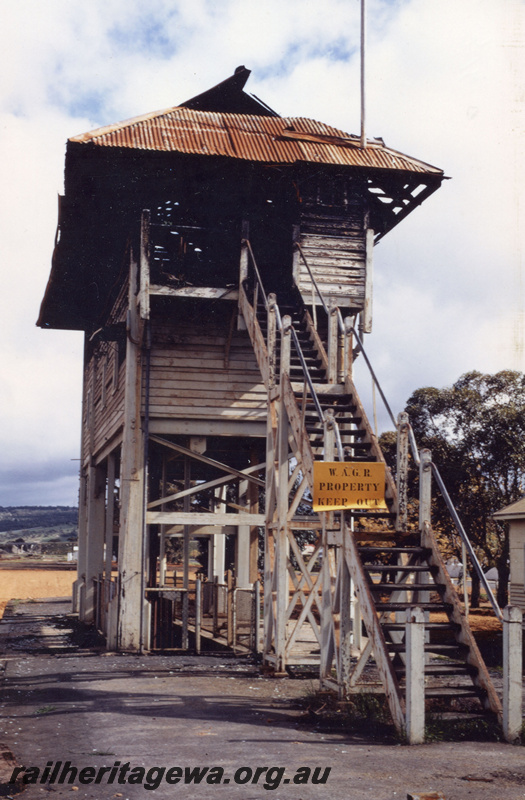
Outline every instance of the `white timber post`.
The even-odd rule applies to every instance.
[[[421,608],[416,607],[408,610],[406,616],[406,734],[409,744],[423,744],[425,734],[425,705],[424,682],[425,655],[424,651],[425,635],[425,615]]]
[[[268,662],[272,654],[272,647],[275,636],[274,589],[273,585],[275,564],[276,532],[274,524],[276,515],[276,485],[277,481],[276,466],[278,455],[277,441],[279,396],[278,389],[275,385],[276,331],[276,297],[271,293],[268,297],[268,326],[267,339],[268,361],[268,404],[266,424],[266,460],[265,483],[265,525],[264,548],[264,589],[263,630],[263,658],[268,656]]]
[[[112,573],[113,549],[114,509],[115,511],[115,489],[116,467],[116,459],[114,451],[108,456],[107,463],[107,492],[105,522],[105,577],[106,581],[111,581]]]
[[[431,524],[431,502],[432,480],[432,455],[430,450],[423,448],[420,452],[420,490],[419,513],[419,526],[421,532],[423,530],[425,523]]]
[[[167,559],[166,552],[166,530],[168,526],[164,525],[160,525],[159,569],[159,586],[166,586]],[[167,491],[166,468],[166,457],[163,453],[162,460],[162,466],[161,487],[162,497],[166,497]],[[161,509],[166,510],[166,504],[162,504]],[[210,571],[208,574],[212,574]]]
[[[140,341],[140,328],[136,298],[137,292],[137,263],[132,252],[130,262],[125,378],[124,416],[121,462],[121,497],[119,555],[119,572],[120,610],[118,624],[118,646],[120,650],[139,651],[141,646],[143,611],[142,585],[143,581],[144,491],[144,446],[141,425],[141,391],[142,353]]]
[[[275,670],[277,674],[284,673],[286,665],[286,615],[289,598],[288,551],[289,464],[288,455],[289,445],[288,441],[289,431],[288,417],[284,400],[284,376],[289,374],[291,349],[291,331],[292,321],[290,316],[286,315],[282,319],[280,374],[280,392],[278,418],[278,438],[277,442],[278,454],[277,484],[278,488],[277,505],[277,517],[278,523],[275,539],[276,550],[275,557],[276,583],[276,592],[275,649],[276,663]]]
[[[396,523],[396,531],[401,532],[406,532],[408,515],[408,458],[409,436],[409,428],[408,413],[402,412],[398,415],[397,428],[396,480],[397,496]]]
[[[340,695],[344,696],[348,690],[350,683],[353,631],[352,608],[353,585],[347,563],[341,547],[338,547],[338,564],[340,572],[339,580],[340,584],[339,595],[340,623],[339,658],[340,674]],[[343,535],[347,535],[343,511],[342,515],[342,523]]]
[[[420,482],[419,515],[420,538],[426,524],[431,525],[432,478],[432,452],[428,449],[422,449],[420,452],[420,473],[419,478]],[[428,604],[430,599],[430,593],[425,591],[418,592],[419,602]],[[430,583],[430,575],[424,571],[417,580],[421,583]],[[430,612],[426,612],[428,618]]]
[[[337,382],[338,376],[338,347],[339,343],[338,330],[338,312],[337,307],[331,300],[329,309],[328,330],[328,383],[333,384]]]
[[[260,613],[261,587],[260,580],[256,580],[253,585],[253,624],[252,628],[253,644],[253,653],[258,655],[260,651],[259,643],[260,633]]]
[[[104,466],[89,466],[88,471],[88,504],[87,527],[86,570],[86,588],[83,620],[88,623],[95,622],[96,596],[95,581],[98,581],[103,572],[104,566],[104,540],[105,518],[105,490],[106,472]]]
[[[150,319],[150,211],[146,209],[142,211],[141,222],[140,253],[140,268],[139,301],[140,315],[142,319]]]
[[[250,546],[251,530],[250,526],[242,525],[238,525],[237,529],[235,553],[235,568],[236,588],[251,588],[250,573]],[[246,507],[248,504],[249,481],[241,481],[239,484],[239,504]]]
[[[322,517],[322,555],[321,576],[322,580],[321,613],[321,643],[320,666],[320,680],[329,677],[334,654],[333,641],[332,580],[330,568],[328,537],[328,529],[334,529],[334,512],[323,512]],[[324,426],[324,461],[330,462],[334,460],[335,442],[334,419],[334,413],[332,409],[328,409],[325,413]]]
[[[372,307],[373,285],[373,258],[374,236],[374,230],[367,227],[365,234],[365,250],[366,254],[365,267],[365,288],[364,307],[360,319],[360,330],[361,334],[372,332]]]
[[[78,539],[77,574],[77,579],[74,581],[72,589],[72,613],[78,613],[81,620],[83,619],[83,603],[81,603],[81,597],[84,593],[86,565],[87,539],[87,470],[82,467],[80,475],[79,500]]]
[[[195,582],[195,651],[197,655],[200,655],[201,649],[201,633],[202,611],[202,582],[200,578],[197,578]]]
[[[521,735],[523,722],[522,717],[522,676],[523,668],[522,663],[523,613],[521,609],[511,606],[506,606],[503,612],[503,729],[505,740],[511,743],[518,741]]]
[[[210,537],[209,564],[208,574],[214,578],[217,577],[220,584],[224,584],[225,562],[225,541],[226,537],[221,528],[221,533],[215,533]],[[215,505],[215,510],[218,514],[222,506],[220,501],[225,500],[226,494],[226,486],[220,486],[214,490],[215,497],[218,501]]]
[[[353,321],[351,317],[346,317],[344,321],[344,337],[342,382],[344,383],[347,376],[352,379],[353,371]]]
[[[244,290],[244,283],[248,277],[249,269],[249,252],[248,248],[249,234],[249,222],[243,219],[241,229],[241,248],[239,270],[239,303],[241,295]],[[246,324],[239,306],[239,310],[237,318],[237,330],[246,330]]]
[[[273,292],[268,295],[267,324],[267,341],[268,363],[268,383],[270,389],[274,387],[276,382],[277,341],[276,301],[276,296]]]

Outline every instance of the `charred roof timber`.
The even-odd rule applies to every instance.
[[[306,208],[326,209],[342,218],[358,202],[378,241],[441,185],[444,175],[440,169],[387,147],[381,139],[368,139],[366,148],[361,147],[360,138],[313,119],[280,117],[263,102],[243,91],[251,71],[241,66],[225,81],[176,107],[152,113],[73,137],[67,143],[65,174],[65,196],[60,199],[57,237],[51,273],[37,324],[42,327],[95,331],[108,304],[115,300],[126,247],[133,244],[132,229],[146,207],[166,225],[168,217],[177,228],[196,231],[194,238],[205,241],[204,231],[214,230],[213,248],[221,250],[224,262],[234,259],[240,245],[242,220],[246,219],[272,235],[282,236],[283,225],[299,225]],[[192,244],[204,265],[206,246]],[[217,257],[208,259],[208,280],[212,263],[217,264]]]

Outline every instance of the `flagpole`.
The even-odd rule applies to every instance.
[[[361,0],[361,57],[360,61],[361,65],[361,148],[366,148],[365,117],[365,60],[366,38],[366,0]]]

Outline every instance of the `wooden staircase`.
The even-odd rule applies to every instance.
[[[385,694],[397,729],[406,732],[408,684],[419,676],[408,674],[407,617],[415,607],[424,613],[424,694],[426,707],[441,714],[470,718],[488,714],[502,721],[501,705],[441,556],[429,521],[424,521],[419,532],[409,533],[399,521],[396,487],[390,471],[386,470],[386,512],[358,510],[330,513],[332,534],[323,522],[323,565],[322,588],[313,586],[312,573],[294,548],[302,575],[296,582],[295,597],[300,595],[301,583],[318,593],[316,620],[320,626],[321,680],[344,696],[355,692],[380,690]],[[345,462],[385,461],[349,374],[336,383],[328,384],[326,341],[315,331],[308,311],[299,301],[294,305],[279,309],[292,319],[302,351],[302,361],[292,345],[287,373],[281,375],[280,390],[269,391],[269,397],[283,397],[288,419],[278,421],[293,431],[292,448],[312,490],[313,462],[326,457],[325,422],[319,417],[319,405],[323,415],[332,414],[339,428]],[[263,377],[269,373],[261,341],[268,342],[267,305],[250,306],[246,294],[241,303]],[[349,611],[343,606],[353,594],[359,602],[359,613],[348,625]],[[305,362],[317,396],[317,405],[307,387],[303,365]],[[350,593],[341,593],[345,571],[350,577]],[[361,640],[361,619],[365,631],[360,653],[354,643]],[[275,374],[280,372],[280,353],[276,347]],[[278,594],[277,583],[272,583],[272,594]],[[314,604],[307,610],[312,618]]]

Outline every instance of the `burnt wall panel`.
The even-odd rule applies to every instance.
[[[356,209],[342,214],[330,209],[304,210],[301,217],[299,242],[305,257],[325,300],[334,299],[338,305],[359,310],[364,307],[366,254],[363,214]],[[312,302],[312,281],[302,258],[296,258],[295,279],[306,303]],[[316,295],[316,304],[321,302]]]

